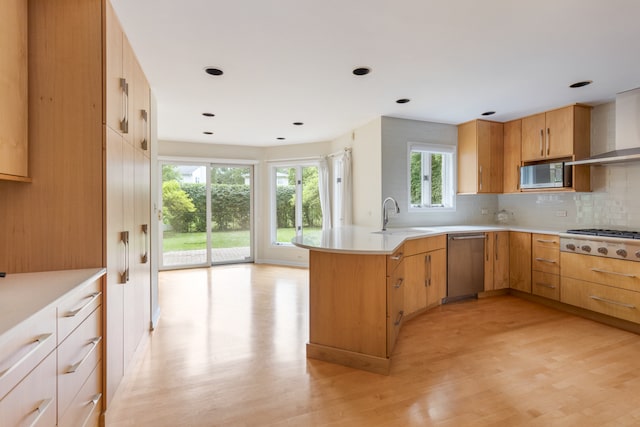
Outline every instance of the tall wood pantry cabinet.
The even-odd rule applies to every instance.
[[[150,224],[150,158],[149,87],[108,0],[28,0],[28,36],[29,174],[33,182],[21,183],[0,180],[0,236],[0,271],[14,273],[106,267],[107,272],[103,298],[104,316],[104,395],[101,403],[103,411],[108,407],[134,353],[150,324],[150,243],[148,231]]]

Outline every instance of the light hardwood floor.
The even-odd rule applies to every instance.
[[[401,331],[388,377],[305,358],[308,335],[307,270],[246,264],[205,269],[164,272],[160,273],[161,320],[120,389],[108,413],[108,426],[468,426],[640,426],[640,336],[509,296],[503,296],[443,306],[407,322]]]

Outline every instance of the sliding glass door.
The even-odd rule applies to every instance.
[[[162,166],[162,226],[161,245],[162,249],[161,268],[167,269],[253,261],[253,198],[253,166],[184,163],[164,162]]]

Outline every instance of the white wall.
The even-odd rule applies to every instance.
[[[381,197],[391,196],[396,199],[400,207],[400,214],[390,216],[389,227],[467,224],[485,224],[493,222],[494,214],[498,208],[498,199],[496,195],[476,195],[456,196],[456,212],[429,212],[431,213],[408,212],[409,201],[408,164],[408,142],[429,143],[444,145],[457,145],[457,126],[452,125],[387,117],[382,117],[382,164]],[[482,209],[486,209],[488,213],[482,216]],[[378,210],[382,211],[379,199]],[[376,226],[381,226],[379,221]]]
[[[640,200],[638,188],[640,181],[640,162],[634,163],[591,167],[591,175],[592,193],[558,193],[547,195],[499,195],[499,207],[513,213],[512,220],[519,225],[546,228],[552,230],[565,230],[571,228],[597,228],[640,229]],[[591,154],[599,154],[614,149],[615,133],[615,102],[597,106],[592,110],[591,143]],[[565,212],[567,216],[556,216]]]
[[[308,251],[294,246],[271,246],[269,229],[270,225],[270,190],[269,161],[314,158],[331,153],[332,146],[330,142],[325,142],[267,147],[252,147],[231,145],[190,143],[171,141],[159,141],[159,156],[165,158],[186,159],[201,159],[205,161],[252,161],[257,162],[254,166],[254,232],[254,255],[256,263],[273,263],[297,266],[308,266]]]
[[[380,117],[354,130],[351,134],[353,185],[353,223],[360,226],[379,227],[381,220],[381,213],[382,191],[381,187],[382,165],[381,134],[382,121]],[[333,144],[345,142],[344,137]],[[341,147],[335,151],[345,148]]]

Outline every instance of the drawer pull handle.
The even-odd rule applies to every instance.
[[[556,286],[539,282],[536,282],[536,285],[551,289],[556,289]]]
[[[399,278],[396,283],[392,286],[396,289],[400,288],[402,284],[404,279],[403,278]]]
[[[48,339],[52,337],[53,333],[49,333],[40,335],[26,345],[29,346],[35,345],[16,362],[14,363],[7,369],[0,374],[0,380],[2,379],[10,373],[20,365],[37,351]]]
[[[101,335],[89,341],[89,343],[91,347],[82,359],[78,362],[70,366],[66,372],[65,371],[66,374],[75,373],[84,362],[85,362],[102,339]]]
[[[400,325],[401,322],[404,314],[404,312],[402,309],[398,314],[395,323],[394,321],[394,326],[396,326]]]
[[[551,263],[557,263],[557,261],[555,260],[553,260],[537,257],[534,259],[537,261]]]
[[[97,406],[102,397],[102,393],[97,393],[99,394],[94,395],[90,401],[89,400],[88,405],[91,405],[91,410],[82,425],[82,427],[85,427],[90,419],[91,419],[91,414],[93,413],[93,409]]]
[[[590,295],[589,298],[599,301],[611,304],[620,306],[631,309],[635,309],[636,308],[634,305],[616,301],[600,297],[594,295]]]
[[[403,254],[401,251],[398,255],[390,256],[390,260],[391,259],[395,261],[400,260],[402,258]]]
[[[621,273],[612,271],[609,271],[597,268],[591,268],[591,271],[607,274],[615,275],[620,276],[631,278],[635,278],[636,276],[632,274]]]
[[[38,414],[31,424],[29,424],[29,427],[33,427],[37,425],[41,417],[46,411],[52,403],[54,399],[46,399],[41,402],[39,406],[34,409],[32,413],[36,413]]]
[[[537,239],[537,242],[542,243],[548,243],[554,244],[558,243],[554,240]]]
[[[91,294],[86,297],[85,298],[85,299],[89,299],[86,304],[74,310],[68,311],[65,315],[65,317],[74,317],[85,308],[95,301],[101,294],[100,290]]]

